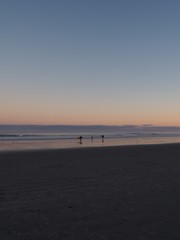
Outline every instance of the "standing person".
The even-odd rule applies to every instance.
[[[91,142],[93,142],[93,135],[91,135]]]
[[[80,144],[82,144],[82,136],[79,137]]]
[[[104,142],[104,135],[102,135],[101,138],[102,138],[102,142]]]

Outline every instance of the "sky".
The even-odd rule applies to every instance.
[[[180,33],[179,29],[180,23],[180,0],[174,0],[34,0],[0,0],[0,124],[73,124],[77,125],[96,124],[114,125],[135,124],[139,125],[144,124],[180,126]]]

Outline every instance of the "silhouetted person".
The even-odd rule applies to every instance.
[[[102,142],[104,142],[104,135],[102,135],[101,138],[102,138]]]
[[[91,142],[93,142],[93,135],[91,135]]]
[[[80,142],[78,143],[82,144],[82,138],[84,137],[80,136],[78,138]]]

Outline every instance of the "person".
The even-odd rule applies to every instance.
[[[80,142],[78,143],[82,144],[82,138],[84,137],[80,136],[78,138]]]
[[[93,135],[91,135],[91,142],[93,142]]]
[[[102,138],[102,142],[104,142],[104,135],[102,135],[101,138]]]

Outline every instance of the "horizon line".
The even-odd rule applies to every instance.
[[[124,124],[120,125],[114,124],[116,125],[112,124],[113,125],[109,124],[105,125],[107,124],[25,124],[27,123],[23,124],[1,124],[0,122],[0,126],[41,126],[43,127],[54,126],[73,127],[165,127],[169,128],[167,127],[174,128],[180,128],[180,126],[176,125],[161,125],[145,124]]]

